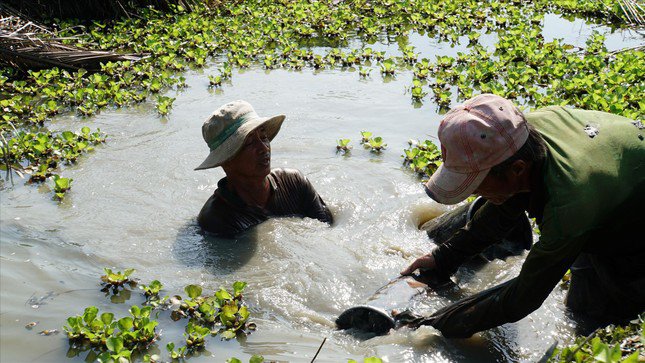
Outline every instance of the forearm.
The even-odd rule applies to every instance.
[[[538,308],[544,301],[578,254],[580,243],[563,243],[555,248],[536,245],[527,258],[518,277],[497,286],[474,295],[450,305],[438,311],[429,318],[430,324],[441,331],[444,336],[452,338],[463,338],[468,337],[477,332],[489,329],[506,323],[518,321]]]
[[[501,205],[497,205],[487,202],[478,210],[464,228],[460,229],[447,241],[434,249],[432,253],[440,270],[453,274],[460,265],[483,251],[490,246],[501,241],[517,225],[521,218],[525,218],[524,209],[526,202],[526,196],[520,195]]]

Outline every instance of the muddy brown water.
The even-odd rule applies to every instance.
[[[433,246],[416,225],[446,210],[426,197],[417,178],[401,167],[401,155],[409,138],[435,138],[440,117],[428,96],[424,107],[414,108],[404,90],[411,82],[411,72],[403,72],[394,79],[384,83],[376,67],[367,80],[360,80],[356,70],[300,71],[250,69],[235,72],[231,82],[219,90],[208,90],[207,74],[216,74],[216,64],[207,69],[186,73],[188,89],[181,92],[170,91],[166,94],[177,98],[169,118],[158,118],[152,102],[121,110],[105,110],[89,121],[65,114],[52,121],[53,129],[76,129],[88,124],[109,134],[108,143],[63,172],[74,180],[73,189],[61,206],[51,201],[48,186],[25,186],[19,179],[13,188],[8,181],[2,182],[0,224],[0,362],[81,362],[87,358],[87,351],[74,356],[63,333],[46,336],[37,333],[48,328],[62,330],[66,317],[79,314],[90,304],[124,317],[129,305],[144,302],[139,291],[113,298],[98,291],[103,267],[136,268],[135,276],[145,283],[159,278],[166,294],[183,294],[183,286],[197,282],[208,292],[241,280],[248,282],[246,297],[259,330],[240,342],[209,338],[206,350],[190,362],[222,361],[234,355],[246,362],[253,353],[281,362],[309,362],[324,338],[328,338],[316,361],[339,362],[376,355],[390,362],[479,361],[532,361],[540,357],[554,339],[566,342],[572,338],[572,325],[562,307],[564,292],[557,286],[542,307],[517,323],[496,328],[467,340],[447,340],[430,327],[368,339],[334,331],[334,318],[346,308],[360,304],[408,264]],[[267,221],[234,241],[204,237],[199,232],[194,218],[223,175],[222,170],[192,171],[208,153],[199,130],[204,119],[218,106],[235,98],[250,101],[260,115],[287,114],[286,121],[272,145],[272,167],[298,168],[307,175],[333,212],[336,221],[332,227],[309,219],[280,218]],[[589,25],[579,19],[571,23],[552,14],[545,19],[545,38],[563,37],[566,42],[581,46],[594,29],[608,34],[607,45],[613,50],[643,44],[643,36],[628,31],[611,33],[607,28]],[[523,257],[494,262],[477,271],[461,271],[458,285],[465,293],[478,291],[514,277],[519,271]],[[424,57],[433,58],[435,54],[454,55],[464,47],[451,47],[414,34],[408,39]],[[165,344],[172,341],[181,346],[184,323],[175,323],[164,313],[158,317],[164,332],[156,347],[166,360]],[[363,129],[384,137],[388,149],[376,156],[358,144]],[[432,311],[452,301],[446,296],[430,296],[414,306],[420,311]],[[350,138],[354,147],[348,156],[335,153],[336,139]],[[481,37],[482,44],[495,45],[495,34]],[[373,45],[396,54],[396,45]],[[24,328],[29,322],[39,322],[31,330]]]

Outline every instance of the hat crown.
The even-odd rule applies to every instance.
[[[251,105],[247,102],[242,100],[237,100],[227,103],[216,110],[207,118],[202,127],[202,134],[205,141],[211,150],[215,149],[220,145],[238,129],[246,121],[259,118]]]
[[[528,127],[525,119],[520,110],[510,100],[491,94],[482,94],[469,100],[449,112],[440,124],[438,135],[442,146],[444,161],[444,167],[455,172],[470,173],[487,170],[502,162],[517,152],[523,145],[528,138]]]

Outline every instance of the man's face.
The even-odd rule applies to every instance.
[[[500,205],[516,194],[520,192],[520,176],[510,170],[504,174],[499,176],[489,173],[484,179],[477,189],[475,189],[474,193],[483,197],[495,205]]]
[[[227,172],[234,172],[240,176],[249,177],[264,177],[270,173],[271,165],[271,152],[270,141],[265,129],[261,127],[248,134],[242,147],[233,159],[226,162],[226,166]]]

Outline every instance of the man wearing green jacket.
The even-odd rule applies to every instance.
[[[428,196],[443,204],[455,204],[476,193],[488,200],[468,224],[444,244],[438,246],[429,254],[419,258],[401,273],[407,275],[419,268],[454,273],[461,264],[507,234],[517,217],[526,212],[537,221],[540,231],[539,241],[533,245],[518,276],[502,284],[459,301],[415,323],[435,326],[446,337],[462,338],[505,323],[518,321],[539,307],[567,271],[571,269],[571,283],[565,304],[572,312],[597,326],[631,319],[645,310],[645,237],[642,225],[645,202],[645,133],[642,123],[607,113],[559,107],[548,107],[524,115],[510,101],[495,95],[485,94],[473,98],[450,111],[440,124],[439,134],[444,162],[425,186]]]

